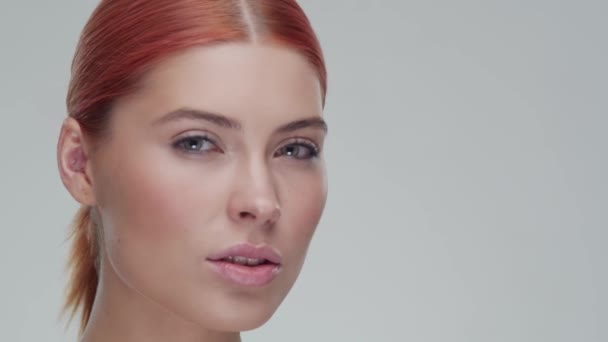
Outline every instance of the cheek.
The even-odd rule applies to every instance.
[[[326,203],[327,193],[326,176],[323,168],[318,169],[305,175],[298,175],[295,177],[287,177],[284,181],[283,187],[288,190],[284,192],[282,200],[284,215],[282,225],[285,235],[283,242],[289,246],[288,250],[293,253],[293,257],[303,260],[310,242],[313,236],[322,214]]]
[[[188,222],[188,205],[194,201],[193,195],[179,177],[177,170],[166,166],[160,168],[144,159],[122,164],[121,172],[112,176],[103,188],[103,200],[100,204],[106,211],[112,223],[110,227],[128,232],[139,233],[146,233],[142,238],[155,239],[156,235],[175,234],[187,228]]]
[[[206,183],[200,172],[194,170],[167,153],[156,151],[141,151],[136,158],[117,158],[115,162],[121,172],[113,172],[105,177],[100,185],[101,193],[99,202],[104,228],[105,248],[116,270],[130,283],[164,283],[155,279],[175,278],[179,276],[190,274],[201,252],[200,246],[196,248],[196,241],[204,240],[200,236],[201,228],[206,226],[219,215],[220,209],[213,199],[220,186]],[[208,191],[200,191],[204,187]]]

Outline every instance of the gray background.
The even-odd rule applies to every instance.
[[[261,329],[245,334],[245,341],[608,341],[608,232],[607,139],[608,117],[608,3],[604,1],[472,1],[406,1],[302,0],[323,44],[330,73],[330,89],[326,113],[330,126],[327,154],[331,197],[299,282],[273,319]],[[89,0],[24,0],[0,2],[0,230],[0,341],[75,341],[75,328],[65,331],[56,316],[63,297],[66,228],[77,206],[60,184],[55,164],[55,145],[61,121],[65,115],[64,100],[72,55],[79,32],[97,1]]]

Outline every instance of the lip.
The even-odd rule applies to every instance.
[[[279,253],[275,249],[268,246],[256,246],[246,243],[235,245],[219,252],[211,255],[206,260],[214,261],[218,261],[224,258],[238,256],[254,259],[265,259],[274,264],[281,264],[282,259]]]
[[[239,244],[209,256],[206,260],[212,267],[211,268],[215,271],[223,278],[239,286],[252,287],[260,287],[269,284],[281,270],[281,257],[279,253],[269,246],[263,246],[257,247],[250,244]],[[237,256],[255,259],[265,259],[270,262],[256,266],[245,266],[221,260],[228,257],[235,257]]]

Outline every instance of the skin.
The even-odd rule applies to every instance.
[[[326,172],[322,155],[323,142],[326,132],[322,124],[322,93],[315,71],[299,53],[282,47],[244,43],[226,43],[221,45],[191,48],[163,60],[146,74],[137,92],[116,101],[112,109],[108,136],[94,147],[74,119],[68,117],[63,124],[58,146],[58,162],[63,183],[78,203],[95,207],[99,223],[101,242],[100,284],[90,320],[82,337],[83,342],[112,341],[240,341],[239,332],[259,327],[269,319],[291,289],[302,267],[308,247],[324,208],[327,194]],[[282,256],[281,270],[272,282],[262,287],[239,286],[219,276],[205,260],[209,255],[243,242],[274,247]],[[220,115],[233,121],[238,127],[227,127],[223,121],[202,119],[195,114],[181,116],[174,111],[185,108]],[[302,124],[286,129],[286,125],[303,120]]]

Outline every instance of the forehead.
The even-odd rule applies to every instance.
[[[228,43],[209,46],[191,48],[169,57],[154,66],[145,76],[136,96],[131,97],[131,105],[137,107],[135,111],[146,113],[146,119],[154,120],[163,114],[181,107],[194,108],[219,113],[236,118],[245,123],[251,120],[258,121],[265,118],[274,120],[287,121],[304,116],[321,116],[322,108],[322,98],[320,82],[314,69],[301,54],[294,50],[275,46],[244,43]]]

